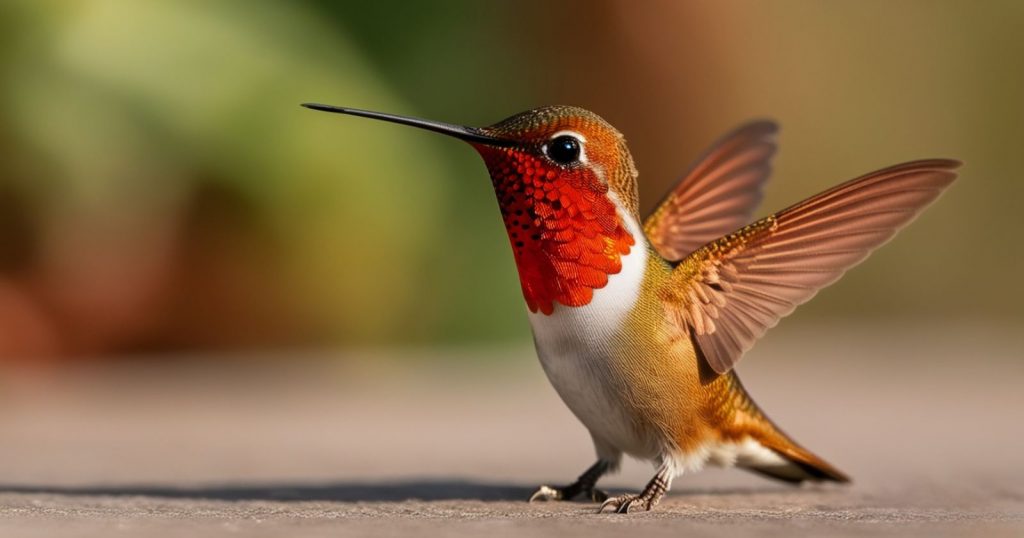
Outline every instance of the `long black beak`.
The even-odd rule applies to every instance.
[[[493,137],[476,128],[468,127],[440,122],[358,109],[333,106],[315,103],[302,103],[302,107],[320,111],[357,116],[381,120],[415,127],[444,134],[470,142],[496,146],[509,146],[514,145],[515,141]]]

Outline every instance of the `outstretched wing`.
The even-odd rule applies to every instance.
[[[847,182],[703,246],[677,266],[664,298],[694,338],[712,369],[721,374],[729,371],[764,332],[862,260],[912,220],[948,186],[954,181],[959,162],[951,160],[925,160],[896,165]]]
[[[762,198],[762,188],[771,173],[771,159],[776,151],[775,137],[778,131],[777,125],[769,121],[758,121],[744,125],[720,139],[706,152],[644,222],[644,230],[651,244],[667,261],[677,261],[704,245],[750,222],[754,211]]]

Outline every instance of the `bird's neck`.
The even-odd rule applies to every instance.
[[[523,293],[530,311],[550,315],[557,306],[580,307],[592,303],[596,291],[608,286],[609,278],[622,270],[624,256],[629,255],[643,240],[632,200],[622,200],[609,185],[603,169],[594,166],[571,169],[560,168],[528,152],[482,148],[480,152],[487,164],[517,265]]]
[[[642,230],[635,218],[628,216],[623,218],[626,229],[632,236],[638,238],[628,252],[619,256],[619,269],[616,273],[608,275],[605,285],[592,290],[588,302],[578,305],[554,304],[552,311],[548,313],[536,311],[530,313],[529,318],[537,345],[552,353],[558,354],[573,349],[605,352],[617,348],[617,344],[636,320],[636,315],[642,315],[651,309],[639,307],[650,302],[651,277],[659,275],[656,257],[642,234]]]
[[[516,262],[524,297],[531,312],[551,314],[556,307],[581,307],[593,302],[596,292],[607,286],[610,278],[622,271],[624,259],[638,249],[639,225],[630,230],[629,220],[635,220],[606,194],[590,195],[567,189],[560,192],[556,189],[540,192],[543,196],[538,199],[539,186],[529,191],[499,194],[504,221]]]

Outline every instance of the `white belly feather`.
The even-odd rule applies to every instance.
[[[631,419],[620,404],[621,394],[616,394],[610,381],[613,375],[608,369],[614,362],[610,355],[614,347],[614,340],[622,329],[624,319],[632,310],[638,300],[646,269],[648,252],[639,226],[628,216],[626,222],[633,237],[638,239],[628,255],[623,256],[621,272],[609,276],[607,286],[594,290],[593,300],[586,305],[574,308],[556,303],[553,314],[529,313],[530,320],[540,361],[550,381],[564,402],[597,439],[617,449],[639,457],[654,458],[656,449],[646,440],[637,439]]]

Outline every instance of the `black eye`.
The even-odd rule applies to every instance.
[[[578,161],[581,153],[580,143],[578,139],[572,136],[567,135],[563,135],[555,138],[550,141],[547,148],[547,156],[557,163],[565,165],[571,164]]]

